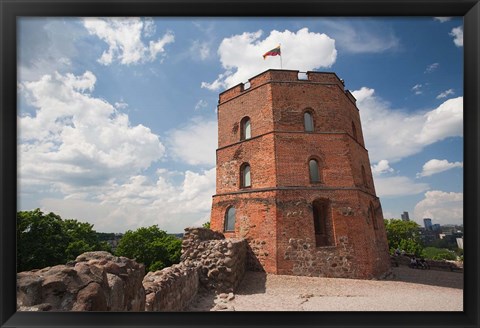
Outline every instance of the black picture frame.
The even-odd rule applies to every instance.
[[[478,112],[480,108],[479,95],[480,6],[477,0],[326,0],[280,0],[274,1],[196,0],[119,0],[115,1],[43,0],[28,0],[24,1],[0,0],[1,43],[0,48],[1,74],[0,142],[2,150],[0,160],[0,207],[2,216],[0,222],[0,323],[1,327],[178,327],[183,326],[236,327],[265,326],[288,327],[428,327],[479,327],[479,302],[478,268],[480,244],[478,218],[479,155],[478,146],[480,122]],[[464,16],[464,225],[465,271],[464,312],[281,312],[163,313],[83,313],[72,312],[54,313],[16,312],[16,236],[15,231],[17,192],[17,133],[16,98],[17,94],[16,67],[16,18],[23,16],[204,16],[208,17],[233,16],[401,16]]]

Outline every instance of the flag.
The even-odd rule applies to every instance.
[[[277,56],[277,55],[281,56],[281,54],[280,45],[275,48],[269,51],[264,54],[263,55],[264,61],[267,56]]]

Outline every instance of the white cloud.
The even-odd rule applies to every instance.
[[[144,43],[144,37],[151,37],[155,32],[155,27],[152,19],[130,18],[98,18],[91,17],[82,19],[84,26],[90,34],[96,36],[108,44],[108,50],[104,51],[101,57],[98,61],[102,64],[106,65],[110,65],[114,60],[118,60],[122,64],[134,64],[142,62],[155,60],[158,54],[165,52],[165,45],[174,41],[174,36],[172,32],[168,32],[156,41],[150,40],[148,46]]]
[[[449,137],[463,137],[463,96],[447,100],[435,109],[422,113],[408,113],[404,111],[391,109],[389,103],[376,96],[373,89],[363,87],[359,90],[351,92],[357,100],[357,105],[360,112],[366,147],[369,151],[370,161],[375,162],[382,160],[387,160],[391,163],[396,162],[403,158],[420,152],[424,147]]]
[[[18,157],[20,194],[37,194],[38,205],[46,211],[52,211],[66,218],[74,218],[94,224],[97,231],[118,232],[158,224],[160,228],[172,232],[182,232],[185,227],[203,223],[209,220],[212,196],[215,192],[215,165],[216,121],[193,120],[182,129],[173,131],[173,145],[184,147],[186,152],[178,151],[178,156],[192,163],[211,164],[208,170],[197,172],[190,171],[182,172],[157,169],[154,179],[141,173],[162,157],[165,149],[158,137],[143,125],[131,126],[127,115],[118,112],[113,105],[89,94],[95,90],[96,77],[92,72],[77,76],[72,74],[45,76],[38,81],[21,83],[20,92],[28,97],[29,103],[37,109],[34,115],[19,117],[19,136]]]
[[[449,96],[449,95],[453,95],[454,94],[454,90],[453,89],[449,89],[439,94],[436,98],[437,99],[445,98]]]
[[[459,167],[463,167],[463,162],[455,162],[451,163],[446,160],[431,159],[423,165],[423,168],[421,173],[417,173],[417,178],[420,177],[431,176],[431,175],[443,172],[453,168]]]
[[[411,90],[417,95],[419,95],[423,93],[421,89],[422,88],[422,84],[415,84],[417,85],[413,86]]]
[[[128,108],[128,104],[122,100],[118,101],[120,102],[115,102],[114,105],[116,109],[124,109]]]
[[[458,26],[460,27],[453,28],[449,34],[449,35],[454,37],[454,44],[458,47],[463,47],[463,28],[462,26]]]
[[[172,232],[182,232],[185,227],[198,225],[209,220],[211,205],[211,198],[215,191],[215,167],[200,173],[187,171],[183,174],[183,180],[179,185],[170,180],[171,172],[164,170],[158,171],[157,181],[152,183],[146,176],[132,176],[128,182],[119,185],[113,184],[99,196],[101,203],[95,205],[99,213],[105,208],[112,208],[116,209],[104,217],[92,217],[91,222],[102,231],[112,231],[114,228],[119,231],[158,224],[160,228]]]
[[[332,19],[323,22],[322,27],[326,28],[329,34],[335,39],[336,43],[341,50],[350,53],[358,54],[359,53],[381,53],[387,51],[397,50],[400,46],[400,42],[391,29],[384,24],[378,24],[372,21],[365,20],[361,19],[354,21],[347,22],[341,18],[340,20]]]
[[[385,198],[392,197],[406,196],[418,194],[424,192],[429,189],[429,185],[425,183],[418,183],[409,178],[404,176],[384,177],[380,177],[376,176],[374,180],[376,193],[380,198],[385,197]]]
[[[439,21],[441,23],[443,23],[451,20],[453,18],[451,17],[434,17],[434,20]]]
[[[427,67],[424,73],[431,73],[436,70],[439,66],[439,63],[434,63],[427,66]]]
[[[92,96],[88,93],[94,90],[96,79],[94,74],[87,71],[82,75],[76,76],[72,74],[62,75],[58,73],[43,76],[39,81],[21,83],[21,92],[36,109],[35,114],[19,117],[19,142],[18,151],[19,173],[22,187],[27,190],[32,186],[43,185],[46,189],[50,188],[68,194],[86,192],[90,188],[104,185],[116,177],[129,175],[147,168],[163,156],[164,148],[158,137],[143,125],[131,126],[127,115],[117,112],[114,106],[104,100]]]
[[[185,162],[191,165],[215,165],[216,158],[217,136],[217,123],[216,119],[212,120],[207,120],[197,117],[191,120],[186,126],[170,131],[168,139],[170,153],[174,158]]]
[[[377,164],[373,165],[371,169],[372,169],[372,173],[375,175],[380,175],[384,173],[390,172],[394,172],[393,168],[390,167],[389,164],[388,160],[380,160]]]
[[[78,58],[85,56],[78,48],[84,34],[84,30],[80,25],[65,23],[69,18],[56,18],[52,17],[44,18],[37,18],[23,17],[19,18],[18,33],[18,45],[21,50],[17,52],[18,76],[18,81],[30,81],[37,80],[44,75],[56,71],[62,72],[71,71]]]
[[[431,218],[435,223],[444,224],[463,224],[463,193],[447,192],[436,190],[425,192],[425,198],[418,203],[416,205],[414,209],[414,216],[419,223],[424,218]]]
[[[196,104],[194,109],[196,110],[194,111],[200,110],[208,106],[208,103],[204,100],[203,99],[199,100]]]
[[[463,97],[459,97],[447,100],[435,109],[424,114],[421,118],[424,122],[420,132],[414,136],[418,137],[418,142],[424,145],[431,144],[449,137],[463,136]]]
[[[201,60],[205,60],[209,58],[211,55],[210,43],[208,42],[202,42],[198,40],[194,40],[190,48],[190,52],[193,57],[196,58],[200,58]]]
[[[154,184],[150,185],[140,176],[126,184],[93,189],[84,194],[78,194],[74,197],[56,198],[49,197],[39,200],[41,208],[47,211],[52,211],[66,218],[74,218],[94,224],[97,231],[114,232],[122,232],[129,229],[136,229],[141,226],[149,226],[157,223],[161,228],[170,232],[182,232],[184,228],[208,221],[210,216],[211,198],[215,191],[215,173],[213,168],[212,173],[187,173],[185,177],[185,183],[179,186],[171,184]],[[138,194],[134,194],[134,190],[138,190]],[[169,195],[164,191],[170,191]]]
[[[335,48],[335,40],[324,34],[311,32],[306,27],[294,32],[287,30],[281,32],[274,30],[264,39],[260,40],[263,34],[262,30],[252,33],[246,32],[242,34],[223,39],[219,47],[218,52],[222,66],[226,70],[212,83],[203,82],[201,87],[213,90],[231,87],[239,83],[243,82],[263,71],[272,68],[280,68],[280,57],[268,57],[265,61],[262,56],[265,52],[275,47],[281,42],[283,68],[306,71],[322,67],[330,67],[336,60],[337,52]]]

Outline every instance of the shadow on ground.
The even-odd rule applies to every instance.
[[[428,270],[413,269],[406,266],[401,266],[392,268],[394,275],[385,280],[394,281],[399,281],[403,282],[427,285],[442,287],[446,287],[459,289],[463,289],[464,285],[463,273],[457,272],[453,272],[433,270],[432,269]]]
[[[243,295],[261,294],[266,292],[266,284],[267,276],[265,272],[259,272],[247,271],[243,280],[234,294]]]

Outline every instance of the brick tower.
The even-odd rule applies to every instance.
[[[343,82],[333,73],[307,72],[305,78],[299,78],[299,72],[290,70],[268,70],[248,80],[250,85],[240,84],[220,93],[218,108],[218,141],[216,175],[216,193],[213,197],[211,217],[211,229],[222,232],[228,237],[246,238],[249,246],[249,269],[279,274],[358,278],[371,278],[389,271],[390,262],[381,206],[375,192],[368,154],[365,148],[359,114],[354,98],[349,91],[345,91]]]

